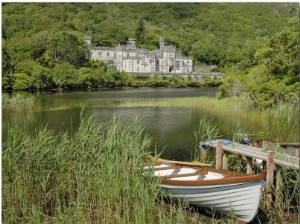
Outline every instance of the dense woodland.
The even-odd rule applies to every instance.
[[[195,64],[217,65],[219,70],[224,74],[225,78],[220,88],[220,97],[237,96],[241,97],[249,107],[268,107],[284,102],[298,103],[299,75],[299,34],[298,3],[2,3],[2,90],[64,88],[92,88],[134,86],[167,86],[171,83],[175,86],[200,86],[190,80],[190,84],[183,84],[179,77],[174,77],[170,80],[161,80],[155,77],[146,81],[140,80],[108,67],[101,62],[93,62],[88,59],[90,47],[99,46],[115,46],[119,43],[123,44],[127,42],[128,38],[136,38],[138,46],[143,46],[149,50],[158,48],[159,37],[164,37],[168,43],[176,46],[183,54],[192,56]],[[86,46],[83,39],[88,35],[92,37],[92,46]]]

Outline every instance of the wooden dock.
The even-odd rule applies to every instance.
[[[252,166],[251,162],[253,161],[252,158],[260,159],[264,161],[268,164],[268,160],[273,160],[269,162],[275,163],[273,165],[278,165],[299,170],[299,157],[283,154],[278,155],[274,155],[274,151],[261,148],[254,147],[249,145],[245,145],[233,142],[226,140],[216,140],[212,141],[203,142],[202,144],[216,149],[216,168],[220,168],[227,169],[225,161],[227,161],[226,156],[226,152],[235,153],[246,157],[247,158],[251,158],[251,160],[247,159],[249,167],[247,167],[247,173],[252,173]]]
[[[277,166],[287,167],[285,168],[299,170],[299,148],[295,148],[295,156],[284,154],[275,154],[274,150],[270,146],[270,142],[265,142],[262,146],[262,148],[258,148],[253,146],[240,144],[226,140],[215,140],[211,141],[201,142],[201,146],[207,146],[216,149],[216,159],[215,168],[221,169],[227,169],[227,153],[234,153],[240,155],[242,155],[247,164],[247,173],[252,174],[254,166],[253,159],[259,159],[263,161],[264,166],[267,171],[267,182],[265,190],[268,196],[268,202],[266,202],[266,207],[270,207],[272,204],[272,189],[274,189],[274,175],[276,167]],[[280,185],[276,183],[276,191],[280,190]],[[277,181],[280,178],[280,176],[276,176]],[[274,200],[279,200],[278,198]]]

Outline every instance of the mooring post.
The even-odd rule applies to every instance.
[[[227,169],[227,153],[223,151],[222,160],[222,169]]]
[[[206,149],[201,148],[200,151],[200,160],[201,162],[205,162],[206,161],[207,151]]]
[[[295,148],[295,152],[294,153],[296,157],[299,157],[300,152],[300,148]]]
[[[275,164],[274,161],[274,151],[272,150],[268,150],[267,153],[267,177],[266,194],[266,207],[269,208],[272,206],[272,201],[273,203],[272,196],[273,183],[274,177]]]
[[[282,205],[282,201],[283,203],[282,199],[283,199],[281,195],[282,185],[282,180],[281,171],[277,171],[276,174],[276,187],[275,191],[276,189],[275,196],[275,204],[276,208],[280,208]],[[278,209],[279,212],[283,211],[281,210],[283,209]],[[282,215],[281,213],[280,215]]]
[[[224,158],[222,158],[224,151],[223,153],[222,145],[222,141],[220,140],[216,140],[216,169],[221,169],[222,167],[222,159]]]
[[[252,174],[253,170],[252,166],[253,168],[253,159],[254,158],[250,157],[245,156],[245,158],[247,165],[247,172],[246,170],[247,174]]]

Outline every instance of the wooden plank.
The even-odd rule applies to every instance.
[[[274,159],[275,163],[275,164],[284,166],[290,168],[298,169],[299,171],[299,161],[298,163],[296,162],[290,162],[282,160],[276,159]]]
[[[255,147],[232,142],[232,144],[222,145],[222,150],[225,151],[234,153],[242,155],[253,158],[261,159],[265,161],[267,161],[268,157],[266,152],[262,151],[262,149],[260,148]],[[281,158],[277,158],[275,157],[279,155],[275,155],[274,157],[275,164],[283,166],[290,168],[297,169],[299,170],[299,158],[289,155],[283,155],[285,156]],[[222,140],[217,140],[217,141],[213,141],[203,143],[201,143],[210,147],[216,148],[216,143],[219,141],[222,143]],[[215,161],[218,162],[218,167],[220,162],[220,161]]]

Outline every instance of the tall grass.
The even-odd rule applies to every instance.
[[[238,98],[228,98],[219,100],[217,98],[201,96],[202,97],[191,97],[177,98],[157,101],[137,102],[126,102],[120,106],[161,106],[186,107],[190,107],[209,112],[219,117],[228,117],[236,119],[238,126],[243,121],[248,123],[250,125],[255,125],[260,129],[251,134],[256,136],[254,137],[269,139],[276,141],[287,142],[299,142],[299,127],[298,123],[299,115],[299,106],[295,104],[283,104],[267,109],[250,109]]]
[[[80,125],[77,131],[71,135],[64,133],[56,133],[45,127],[39,128],[34,135],[27,133],[19,127],[11,127],[7,140],[3,142],[2,155],[2,223],[122,223],[178,223],[178,219],[182,223],[204,223],[197,213],[193,214],[184,208],[184,204],[180,204],[176,207],[161,200],[162,196],[156,180],[144,176],[141,162],[149,147],[152,138],[145,133],[139,124],[139,119],[135,118],[131,121],[124,121],[116,115],[107,123],[98,123],[91,117],[82,116]]]
[[[273,209],[269,209],[265,212],[273,217],[269,218],[271,222],[290,223],[295,221],[295,214],[298,214],[299,210],[299,199],[300,195],[298,186],[300,179],[298,170],[286,168],[278,165],[275,172],[276,173],[273,185],[273,192],[274,202]],[[195,131],[195,135],[196,141],[210,141],[219,138],[219,125],[212,120],[208,120],[207,117],[203,117],[199,122],[199,126],[197,131]],[[227,153],[227,168],[233,171],[246,173],[247,168],[247,164],[242,156],[234,153]],[[203,149],[196,149],[194,155],[194,160],[200,160],[201,162],[208,163],[215,165],[215,149],[207,147],[203,154]],[[235,142],[239,142],[241,138],[242,134],[238,123],[235,128],[232,141]],[[284,156],[286,154],[285,150],[278,145],[274,150],[275,158]],[[263,192],[262,201],[268,200],[267,196],[267,192]],[[277,115],[279,110],[268,110],[276,115]],[[293,122],[293,120],[288,120],[285,122]],[[255,172],[260,171],[256,167]]]
[[[299,106],[295,104],[289,104],[285,103],[278,106],[279,107],[264,110],[262,114],[262,123],[264,127],[265,130],[269,130],[272,135],[273,138],[288,142],[291,141],[299,142]]]
[[[195,138],[197,143],[200,143],[200,146],[201,150],[197,147],[194,153],[194,160],[198,160],[198,158],[201,162],[205,162],[214,165],[215,163],[215,155],[214,151],[209,151],[211,152],[207,153],[208,148],[206,147],[201,146],[201,142],[210,141],[216,139],[217,139],[222,136],[219,134],[220,130],[218,124],[214,123],[212,119],[208,119],[205,115],[205,117],[201,118],[199,122],[198,128],[194,133]]]
[[[26,111],[26,112],[31,110],[33,106],[35,98],[33,97],[24,97],[19,94],[13,97],[9,97],[9,95],[7,94],[2,94],[2,110],[3,114],[9,114],[20,111]]]

